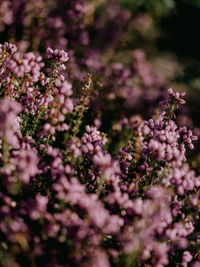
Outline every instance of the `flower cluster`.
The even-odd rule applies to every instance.
[[[184,99],[185,92],[176,92],[169,88],[166,94],[166,86],[176,71],[172,64],[166,72],[156,65],[153,58],[148,58],[143,50],[138,48],[137,39],[142,40],[155,33],[153,16],[162,16],[162,10],[168,11],[175,1],[170,4],[155,1],[149,5],[145,1],[97,0],[0,0],[0,36],[3,44],[0,44],[0,266],[7,267],[59,267],[63,266],[98,267],[138,266],[161,267],[167,266],[200,267],[200,167],[196,146],[197,136],[200,132],[190,115]],[[178,108],[178,119],[174,116]],[[146,14],[148,7],[152,12]],[[130,1],[131,8],[127,9]]]
[[[1,67],[0,134],[0,234],[1,238],[0,249],[0,262],[2,266],[95,266],[123,266],[128,263],[162,267],[172,264],[198,267],[200,262],[199,249],[200,178],[192,168],[187,155],[188,146],[192,150],[197,137],[184,126],[180,128],[173,119],[175,110],[179,104],[184,104],[183,93],[176,93],[169,88],[167,98],[163,102],[161,109],[151,119],[144,121],[141,116],[125,117],[113,125],[113,135],[105,134],[101,129],[101,116],[94,118],[91,113],[91,107],[96,101],[97,95],[93,95],[93,86],[90,75],[78,94],[66,70],[62,65],[68,61],[68,54],[62,50],[47,49],[46,58],[31,52],[26,53],[18,52],[13,44],[4,43],[0,49]],[[141,70],[145,60],[143,53],[137,51],[134,56],[140,61],[136,63],[139,75],[145,84],[150,87],[155,83],[143,75],[151,75],[149,70]],[[117,141],[118,145],[113,153],[112,149]],[[128,70],[125,76],[124,83],[129,76]]]

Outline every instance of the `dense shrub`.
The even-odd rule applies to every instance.
[[[0,43],[0,220],[0,264],[5,267],[14,266],[90,266],[94,267],[119,266],[189,266],[196,267],[200,266],[199,246],[200,242],[199,224],[200,202],[200,178],[198,168],[198,160],[192,153],[200,129],[195,128],[189,113],[178,115],[178,124],[175,120],[175,114],[179,106],[184,112],[184,92],[175,92],[171,89],[166,90],[168,76],[163,72],[156,71],[146,58],[142,49],[131,49],[126,46],[126,34],[132,26],[140,29],[151,24],[151,18],[143,14],[136,18],[129,10],[122,8],[117,1],[86,1],[82,0],[70,1],[11,1],[5,0],[0,2],[1,18],[1,37],[9,42]],[[195,129],[188,129],[188,125]]]

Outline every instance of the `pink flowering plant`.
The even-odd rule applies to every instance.
[[[10,41],[0,44],[0,267],[56,267],[67,266],[100,267],[143,266],[162,267],[167,266],[200,267],[200,182],[198,157],[194,160],[194,153],[199,133],[199,129],[191,122],[191,129],[187,126],[191,120],[183,98],[185,93],[166,89],[166,78],[154,70],[141,49],[131,50],[131,60],[124,63],[119,60],[118,42],[125,37],[124,31],[136,22],[129,11],[120,7],[118,1],[112,1],[112,5],[103,1],[101,6],[94,7],[94,1],[77,0],[73,1],[33,1],[5,0],[0,2],[0,11],[8,13],[0,17],[0,33]],[[181,123],[181,111],[187,111],[186,124]],[[103,21],[98,17],[101,9],[106,13]],[[108,49],[113,58],[106,57]],[[144,27],[142,19],[137,21],[137,28],[140,22]],[[98,36],[95,42],[93,35]]]
[[[199,198],[200,178],[187,162],[186,150],[195,148],[193,144],[197,137],[186,127],[179,127],[173,119],[175,110],[179,104],[184,104],[183,93],[174,93],[172,89],[168,89],[168,97],[162,101],[160,108],[151,119],[144,121],[139,115],[126,121],[127,133],[131,133],[126,145],[120,148],[115,156],[106,149],[106,144],[112,142],[99,130],[98,119],[91,125],[86,125],[86,114],[90,104],[90,99],[94,85],[89,74],[79,97],[74,95],[71,80],[64,74],[69,55],[62,50],[47,49],[46,59],[31,52],[24,54],[18,53],[16,45],[5,43],[0,46],[1,56],[1,82],[0,123],[1,150],[0,159],[1,190],[0,194],[1,206],[0,232],[1,236],[1,261],[4,266],[69,266],[73,264],[80,266],[131,266],[135,265],[167,266],[172,262],[186,266],[191,262],[195,267],[200,260],[198,255],[199,237],[199,215],[200,207]]]

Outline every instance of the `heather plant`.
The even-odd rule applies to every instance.
[[[200,233],[199,229],[200,199],[200,172],[197,140],[200,133],[197,120],[193,120],[184,99],[185,92],[178,92],[166,87],[178,72],[176,63],[169,65],[170,73],[166,71],[164,63],[159,66],[153,63],[154,49],[149,48],[156,38],[159,28],[157,22],[174,11],[176,6],[176,1],[82,0],[50,0],[46,1],[2,0],[0,4],[0,38],[6,42],[0,45],[0,264],[4,267],[36,266],[40,267],[77,266],[107,267],[112,266],[153,266],[158,267],[167,266],[200,267]],[[147,55],[144,51],[144,41],[146,45]],[[148,51],[152,53],[150,58]]]
[[[2,266],[127,266],[200,266],[199,244],[200,178],[192,168],[187,153],[188,149],[193,149],[197,136],[185,126],[179,126],[175,121],[175,114],[177,107],[185,103],[183,98],[184,93],[174,92],[171,88],[163,95],[162,100],[146,121],[141,115],[123,116],[114,122],[113,129],[117,134],[102,131],[104,122],[98,112],[91,114],[94,103],[98,104],[97,86],[92,76],[88,75],[84,85],[79,82],[73,84],[73,80],[69,74],[70,70],[69,64],[70,58],[64,50],[48,48],[44,57],[37,53],[29,52],[21,53],[14,44],[5,43],[0,45],[0,58],[1,62],[0,75],[1,90],[0,101],[0,182],[1,186],[0,197],[0,261]],[[138,71],[135,75],[141,79],[138,88],[142,88],[143,84],[150,86],[156,85],[141,50],[134,53]],[[122,74],[124,84],[132,74],[123,73],[123,69],[117,68]],[[107,98],[107,104],[113,105],[112,98]],[[114,146],[115,152],[111,151]]]

